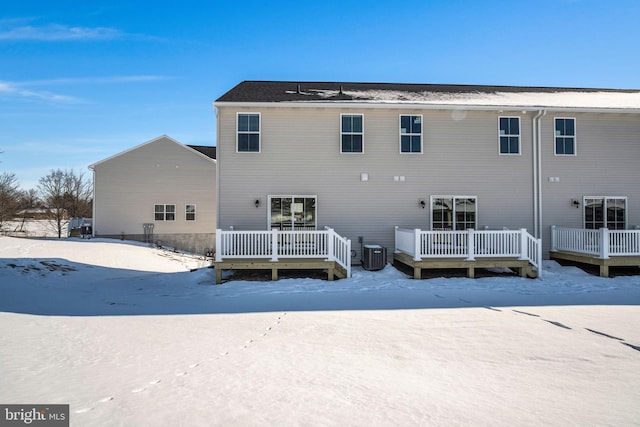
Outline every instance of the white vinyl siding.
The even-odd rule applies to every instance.
[[[499,148],[499,155],[520,155],[520,117],[499,117],[498,122],[499,134],[498,138]]]

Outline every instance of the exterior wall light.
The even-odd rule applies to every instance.
[[[426,205],[426,204],[425,200],[421,199],[419,202],[420,207],[423,209],[425,209]]]
[[[259,208],[260,204],[260,199],[256,199],[254,203],[256,208]]]

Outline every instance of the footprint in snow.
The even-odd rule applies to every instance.
[[[114,400],[114,397],[113,396],[110,396],[103,398],[99,400],[99,402],[104,403]]]
[[[94,408],[88,407],[90,408],[83,408],[75,411],[75,413],[79,414],[88,412],[92,410]]]

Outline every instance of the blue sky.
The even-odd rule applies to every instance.
[[[73,169],[90,177],[89,165],[166,133],[184,144],[215,145],[215,117],[211,103],[241,80],[295,80],[520,85],[617,88],[640,88],[640,0],[597,1],[593,0],[487,1],[438,0],[406,1],[252,1],[143,1],[113,2],[25,0],[21,2],[3,2],[0,15],[0,172],[15,173],[23,189],[36,188],[39,179],[54,169]]]

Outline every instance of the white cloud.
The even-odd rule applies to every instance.
[[[104,27],[85,27],[69,26],[58,24],[50,24],[43,26],[35,26],[27,25],[6,29],[0,29],[0,40],[27,40],[50,41],[94,40],[109,40],[124,37],[126,34],[117,29]]]
[[[156,75],[131,75],[129,76],[117,76],[95,77],[62,78],[39,80],[35,80],[22,83],[20,85],[31,86],[54,85],[85,84],[111,84],[126,83],[147,82],[167,80],[171,77]]]
[[[40,100],[58,103],[81,103],[86,101],[79,98],[71,96],[59,94],[48,91],[36,91],[29,89],[23,88],[22,85],[11,82],[4,81],[0,81],[0,95],[17,97],[29,99],[38,99]]]
[[[42,86],[65,85],[88,84],[109,84],[132,83],[138,83],[158,81],[169,79],[170,77],[155,75],[132,75],[130,76],[83,77],[77,78],[63,78],[39,80],[20,82],[0,81],[0,97],[16,97],[28,99],[37,99],[50,102],[71,104],[84,103],[88,102],[87,100],[72,96],[57,93],[45,90],[34,90],[33,87]]]

